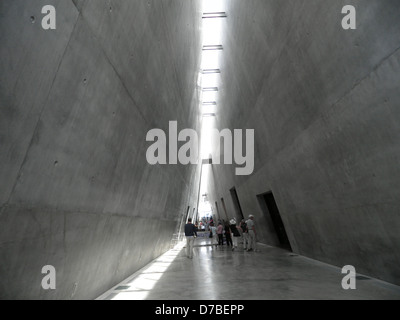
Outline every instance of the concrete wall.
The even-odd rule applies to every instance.
[[[1,0],[0,5],[0,242],[0,299],[86,299],[95,298],[167,250],[181,214],[190,206],[196,206],[199,168],[195,166],[149,166],[146,160],[146,134],[151,128],[168,129],[168,121],[177,120],[180,128],[198,128],[199,91],[196,87],[201,53],[200,20],[200,1],[170,0],[65,0],[61,1],[37,0]],[[42,6],[53,3],[57,11],[57,30],[46,31],[41,28]],[[53,265],[57,272],[57,290],[44,291],[41,287],[43,265]]]
[[[245,215],[253,214],[258,227],[260,241],[272,245],[279,244],[269,217],[264,217],[257,199],[258,195],[269,191],[273,192],[294,252],[339,266],[354,265],[357,271],[400,285],[400,197],[400,134],[400,50],[400,6],[397,0],[330,1],[316,0],[233,0],[226,3],[228,16],[225,22],[225,34],[219,105],[216,120],[218,129],[255,129],[255,172],[249,177],[239,177],[234,175],[234,166],[213,165],[210,177],[210,201],[222,207],[220,198],[224,197],[230,217],[235,214],[229,189],[235,186]],[[357,10],[357,30],[342,30],[342,7],[347,4],[353,4]]]

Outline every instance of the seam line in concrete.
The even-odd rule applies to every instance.
[[[13,186],[7,199],[5,205],[8,205],[14,193],[22,174],[22,170],[25,165],[27,161],[28,155],[37,134],[40,122],[44,111],[48,103],[49,98],[52,92],[53,87],[56,79],[57,79],[58,73],[64,59],[66,53],[68,49],[77,24],[79,15],[78,15],[75,22],[74,26],[70,34],[70,36],[61,57],[53,78],[46,98],[41,109],[31,138],[27,148],[22,162],[18,170],[18,173]]]
[[[75,7],[79,13],[80,15],[80,11],[77,6],[74,0],[71,0],[72,3]]]
[[[382,65],[399,51],[400,51],[400,46],[393,51],[388,55],[383,58],[374,66],[370,72],[359,80],[355,82],[351,88],[347,91],[336,101],[329,107],[328,106],[328,110],[332,109],[334,107],[350,94],[353,90],[363,83],[366,80],[371,77],[371,75],[375,73]]]
[[[383,58],[372,68],[370,72],[358,81],[347,91],[338,99],[324,110],[321,114],[321,116],[317,118],[306,127],[302,132],[306,132],[309,128],[319,121],[325,121],[323,116],[331,110],[344,99],[348,96],[359,86],[365,81],[370,78],[372,74],[373,74],[388,60],[398,52],[400,51],[400,47],[398,47],[388,55]],[[274,151],[274,154],[278,155],[285,151],[286,149],[291,147],[299,136],[295,136],[297,137],[293,141],[293,143],[282,149]],[[242,182],[244,185],[247,181],[252,177],[250,176]],[[264,167],[260,167],[259,169],[254,171],[253,174],[257,173],[260,170]]]
[[[106,52],[100,41],[96,41],[102,53],[114,72],[122,86],[131,100],[134,106],[143,120],[147,123],[151,123],[151,121],[148,121],[144,115],[139,107],[139,105],[131,94],[127,87],[126,86],[124,81],[114,65],[109,57]],[[93,30],[90,25],[85,18],[85,16],[83,12],[81,12],[82,21],[84,22],[88,29],[95,38],[98,39],[95,32]]]
[[[182,108],[184,109],[184,100],[182,94],[182,92],[179,87],[178,75],[176,66],[175,59],[173,59],[173,66],[174,74],[176,81],[174,81],[176,85],[179,92],[179,95],[181,107]],[[165,22],[166,31],[165,31],[168,41],[167,41],[171,49],[172,46],[172,43],[169,31],[169,29],[167,21],[168,21],[165,15],[165,11],[163,2],[161,2],[162,12],[163,17]]]
[[[141,117],[146,123],[150,124],[153,122],[146,119],[146,118],[139,106],[139,105],[131,94],[124,81],[114,65],[105,50],[100,41],[97,41],[98,45],[102,52],[105,58],[113,70],[125,91],[131,100],[134,106],[140,115]],[[90,25],[85,18],[85,16],[83,10],[80,13],[80,15],[85,24],[92,34],[94,36],[97,38],[96,34],[93,30]],[[184,180],[184,177],[180,170],[177,170],[179,175],[181,176],[182,180]],[[183,102],[182,99],[181,93],[179,93],[181,107]],[[174,71],[176,78],[177,76],[175,62],[174,63]],[[169,35],[168,30],[166,33],[169,38]],[[179,90],[179,83],[177,89]],[[165,20],[165,16],[164,15],[164,20]],[[164,14],[164,10],[163,13]]]
[[[138,218],[151,220],[151,219],[155,220],[166,221],[172,221],[168,218],[152,217],[136,215],[129,215],[121,213],[105,212],[99,212],[101,211],[96,212],[81,210],[62,210],[56,207],[52,208],[53,207],[27,207],[22,205],[10,204],[12,205],[6,204],[8,205],[3,205],[0,209],[7,207],[13,209],[23,209],[27,211],[33,211],[37,210],[43,213],[49,213],[62,215],[65,214],[76,214],[95,215],[99,217],[110,217],[129,218],[127,219],[134,218]]]

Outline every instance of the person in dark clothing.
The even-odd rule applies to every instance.
[[[239,226],[242,232],[243,240],[243,242],[244,250],[246,251],[249,244],[248,230],[247,225],[244,219],[243,218]]]
[[[233,236],[233,242],[232,251],[234,251],[238,246],[238,239],[240,236],[240,234],[236,224],[236,220],[234,219],[233,218],[230,222],[230,226],[231,232]]]
[[[196,228],[192,223],[192,219],[190,218],[189,217],[188,222],[185,226],[185,234],[187,242],[186,247],[186,254],[188,258],[192,259],[193,257],[193,248],[195,239],[197,236],[197,232]]]
[[[230,226],[229,225],[227,221],[225,224],[225,235],[227,246],[231,245],[233,248],[233,244],[232,242]]]

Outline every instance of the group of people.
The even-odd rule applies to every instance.
[[[238,225],[235,219],[232,219],[224,224],[220,221],[216,227],[212,221],[209,226],[210,233],[209,237],[212,238],[212,247],[224,246],[224,235],[225,237],[227,246],[231,246],[233,251],[238,248],[239,239],[243,239],[243,247],[246,252],[256,251],[256,233],[254,221],[254,216],[250,215],[247,221],[243,218]],[[197,228],[192,224],[192,220],[190,218],[185,226],[185,235],[187,240],[186,251],[187,257],[191,259],[193,258],[193,249],[194,241],[197,236]]]

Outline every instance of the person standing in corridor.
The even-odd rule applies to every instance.
[[[210,223],[210,236],[212,239],[211,244],[212,248],[213,248],[215,244],[215,248],[217,248],[218,244],[217,228],[214,225],[214,223]]]
[[[223,227],[221,222],[219,222],[218,225],[217,229],[218,241],[218,245],[223,246]]]
[[[248,232],[249,246],[247,250],[248,251],[256,251],[256,233],[254,221],[254,216],[252,215],[250,215],[248,220],[246,221]]]
[[[187,242],[186,245],[186,254],[189,259],[192,259],[193,257],[193,248],[195,239],[197,236],[197,232],[196,228],[192,223],[192,219],[190,218],[189,217],[188,222],[185,226],[185,234]]]
[[[249,240],[248,233],[247,225],[244,219],[243,218],[239,226],[239,230],[241,231],[243,239],[243,247],[246,252],[247,249],[249,244]]]
[[[225,234],[226,242],[227,246],[231,245],[233,249],[233,247],[231,231],[230,227],[228,222],[225,222]]]
[[[233,240],[232,251],[234,251],[238,246],[238,239],[240,236],[240,234],[236,224],[236,220],[235,219],[231,219],[230,222],[230,226],[231,232],[233,236]]]

